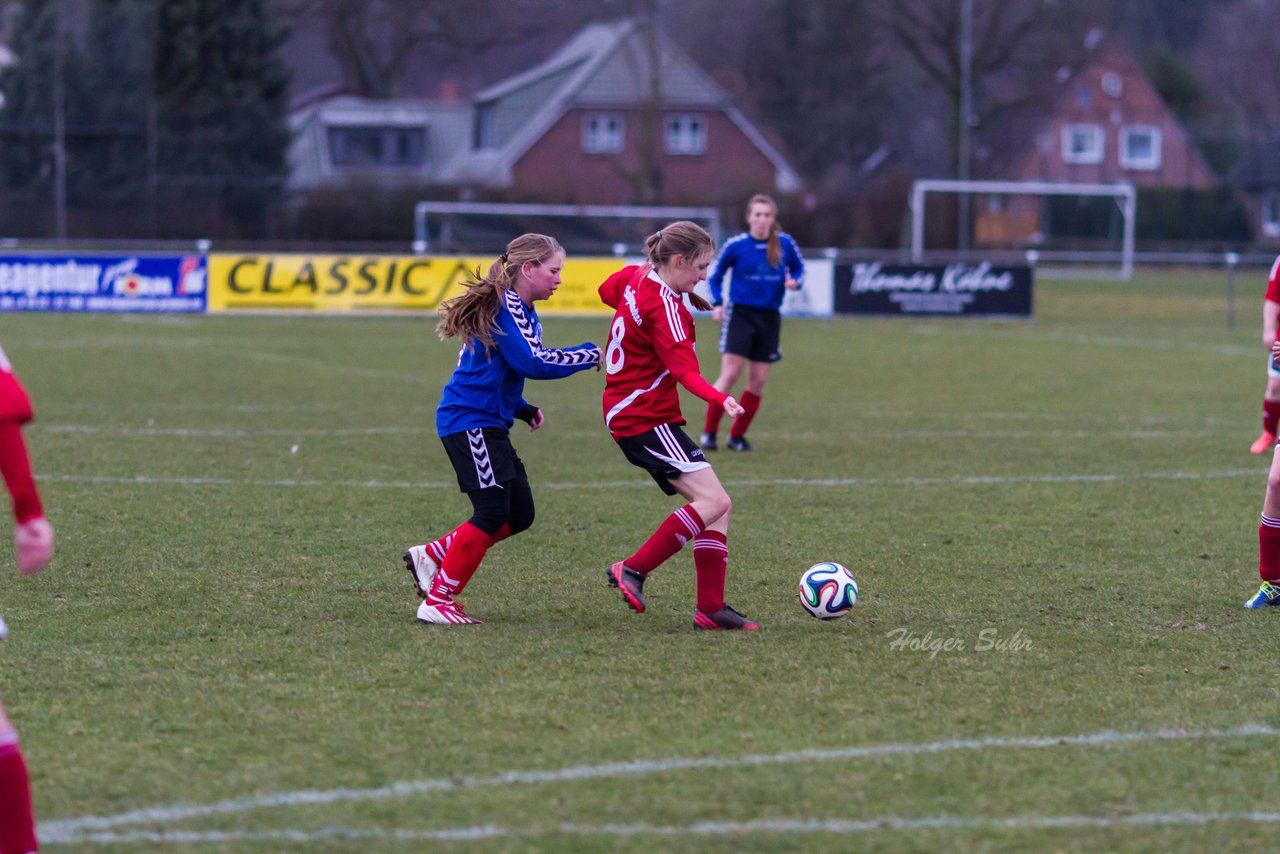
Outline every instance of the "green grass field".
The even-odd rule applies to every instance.
[[[1163,272],[1128,283],[1038,282],[1036,323],[917,319],[791,321],[752,436],[757,453],[712,457],[734,500],[728,601],[763,624],[760,634],[693,631],[693,559],[682,552],[650,578],[648,613],[634,615],[604,583],[603,567],[632,551],[676,504],[622,458],[600,423],[598,373],[526,388],[548,417],[542,432],[512,431],[539,501],[535,528],[492,551],[463,598],[483,627],[420,626],[401,551],[449,530],[470,513],[434,433],[434,407],[456,350],[434,339],[432,318],[0,316],[0,338],[37,404],[39,420],[26,431],[59,548],[51,570],[31,580],[4,572],[0,600],[12,636],[0,646],[0,693],[22,737],[47,850],[277,851],[530,850],[1249,850],[1274,846],[1280,707],[1267,667],[1280,615],[1240,608],[1257,584],[1256,530],[1268,460],[1249,455],[1265,380],[1259,334],[1262,275],[1243,281],[1238,328],[1226,328],[1222,277]],[[794,599],[795,580],[811,562],[842,561],[857,574],[863,596],[850,618],[825,624],[805,616]],[[607,321],[547,319],[549,344],[603,339]],[[702,322],[704,374],[715,375],[714,324]],[[703,407],[686,398],[695,433]]]

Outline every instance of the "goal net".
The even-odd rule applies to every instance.
[[[987,260],[1033,264],[1040,275],[1069,278],[1131,278],[1133,265],[1136,193],[1132,183],[1096,184],[1042,182],[920,180],[913,183],[911,202],[913,263],[923,263],[926,258],[959,258],[976,254]]]
[[[491,254],[500,250],[513,238],[523,233],[544,233],[555,237],[572,255],[641,255],[645,239],[668,223],[679,220],[694,221],[706,228],[718,243],[721,237],[719,210],[712,207],[602,205],[572,205],[420,201],[415,206],[414,252],[422,254]]]

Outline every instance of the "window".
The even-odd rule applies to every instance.
[[[1134,125],[1123,127],[1120,132],[1120,163],[1123,168],[1138,170],[1158,170],[1162,162],[1162,135],[1160,129],[1155,127]]]
[[[705,120],[702,116],[690,114],[668,116],[665,122],[665,150],[668,154],[679,155],[696,155],[705,154],[707,147],[707,129]]]
[[[426,127],[382,126],[363,126],[338,126],[328,128],[328,140],[330,159],[334,166],[348,168],[391,167],[419,167],[426,164]]]
[[[1121,76],[1113,72],[1105,72],[1102,78],[1102,88],[1105,94],[1116,99],[1123,94],[1123,82]]]
[[[1262,206],[1261,225],[1264,235],[1271,237],[1280,236],[1280,194],[1270,194],[1264,198]]]
[[[474,149],[492,149],[497,147],[495,116],[493,103],[479,105],[477,109],[474,128],[473,145]]]
[[[585,153],[600,154],[609,154],[622,152],[624,145],[625,129],[623,116],[618,113],[590,113],[583,116],[582,133],[582,149]]]
[[[1074,164],[1096,164],[1103,162],[1104,152],[1104,134],[1101,126],[1076,124],[1064,126],[1062,133],[1062,158],[1065,163]]]

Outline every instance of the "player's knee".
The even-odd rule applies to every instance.
[[[531,504],[526,507],[518,508],[513,508],[508,522],[512,535],[517,534],[529,529],[533,524],[536,514],[535,507]]]
[[[506,514],[489,511],[480,511],[474,513],[468,521],[472,525],[492,537],[496,535],[507,521]]]
[[[727,492],[722,491],[717,494],[709,496],[706,500],[707,513],[704,517],[704,523],[708,525],[712,523],[728,517],[732,508],[732,501]]]

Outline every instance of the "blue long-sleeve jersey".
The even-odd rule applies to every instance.
[[[767,259],[767,240],[756,240],[745,232],[731,238],[724,244],[708,278],[708,283],[713,305],[724,303],[723,281],[726,274],[731,273],[728,302],[765,309],[779,310],[785,293],[784,281],[789,277],[803,284],[804,264],[794,239],[784,231],[779,233],[781,252],[780,264],[771,267]]]
[[[488,426],[510,429],[516,416],[528,403],[523,397],[524,379],[558,379],[597,365],[601,355],[597,345],[587,343],[564,349],[547,348],[542,344],[542,326],[534,308],[524,303],[514,291],[507,290],[500,301],[496,319],[498,329],[494,336],[495,348],[488,348],[476,341],[463,342],[455,370],[445,387],[436,414],[436,427],[440,436]]]

